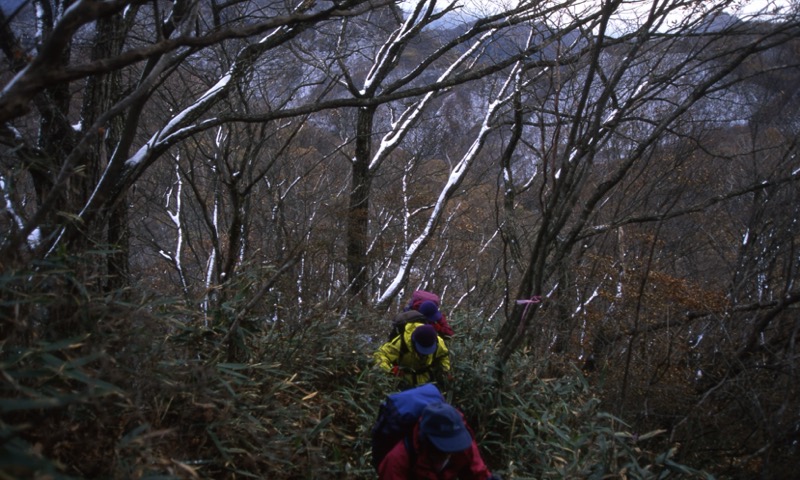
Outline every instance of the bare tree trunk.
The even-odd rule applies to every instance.
[[[375,111],[375,107],[363,107],[358,109],[355,156],[352,161],[352,174],[350,196],[348,212],[347,251],[348,288],[351,295],[359,297],[362,303],[366,303],[367,299],[368,259],[366,258],[369,233],[369,211],[372,179],[369,166],[371,159],[372,150],[371,146]]]

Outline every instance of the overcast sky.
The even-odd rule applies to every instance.
[[[22,4],[26,0],[0,0],[0,8],[2,8],[3,13],[7,15],[13,12],[18,6]]]
[[[773,17],[773,12],[782,7],[787,8],[791,2],[797,0],[739,0],[734,3],[735,9],[729,9],[728,13],[742,19],[748,19],[757,14],[762,20],[768,20]],[[450,22],[469,21],[484,14],[499,10],[503,5],[518,4],[520,0],[457,0],[464,7],[449,17]],[[608,34],[613,36],[629,29],[636,24],[635,19],[644,16],[642,12],[651,7],[653,0],[624,0],[623,4],[618,11],[617,22],[612,21],[609,27]],[[584,8],[593,8],[602,0],[578,0],[574,3]],[[420,0],[404,0],[400,5],[406,11],[411,10]],[[688,12],[674,14],[676,20],[683,20]],[[443,0],[436,4],[442,6],[447,5],[449,1]],[[551,17],[550,21],[558,21]],[[449,22],[445,18],[444,22]]]
[[[740,7],[737,12],[730,11],[733,14],[749,15],[762,11],[770,11],[779,6],[788,6],[791,0],[740,0],[735,3]],[[477,13],[497,10],[504,5],[514,5],[519,2],[516,0],[458,0],[464,7],[464,12],[473,12]],[[652,2],[651,0],[625,0],[624,3],[631,8],[649,8]],[[401,3],[402,8],[408,9],[417,4],[418,0],[406,0]],[[441,1],[439,5],[445,5],[449,2]],[[588,0],[585,4],[589,4]]]
[[[465,6],[461,13],[468,15],[477,15],[495,10],[504,5],[516,4],[517,0],[458,0]],[[785,6],[789,4],[791,0],[742,0],[736,3],[742,5],[741,10],[737,12],[731,11],[730,13],[740,16],[753,14],[761,10],[770,11],[779,6]],[[11,13],[26,0],[0,0],[0,7],[6,15]],[[638,5],[645,8],[651,4],[651,0],[625,0],[625,4],[631,7]],[[418,0],[406,0],[401,3],[402,8],[408,9],[417,3]],[[441,5],[445,5],[448,3],[442,0]]]

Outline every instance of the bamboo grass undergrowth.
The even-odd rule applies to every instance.
[[[80,303],[93,303],[92,317],[105,323],[106,328],[86,328],[69,338],[44,338],[28,343],[23,335],[3,341],[0,362],[3,377],[0,461],[5,478],[105,478],[116,479],[195,478],[329,478],[376,479],[370,463],[370,429],[382,400],[396,388],[394,380],[373,366],[372,354],[385,338],[388,322],[375,312],[288,311],[279,322],[257,317],[245,318],[238,336],[245,356],[233,361],[223,353],[228,344],[221,344],[229,326],[220,315],[218,322],[208,326],[200,315],[188,315],[181,302],[107,302],[97,309],[98,299],[86,298]],[[494,364],[491,328],[479,318],[463,315],[453,321],[462,333],[448,341],[453,354],[453,380],[440,385],[447,398],[467,415],[489,467],[507,479],[606,478],[712,478],[709,474],[681,464],[661,432],[628,432],[625,421],[602,412],[589,384],[578,369],[572,368],[557,378],[542,378],[546,366],[533,364],[524,351],[512,357],[500,386],[494,380],[490,366]],[[484,335],[471,336],[479,324]]]

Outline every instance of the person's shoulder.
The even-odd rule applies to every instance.
[[[409,310],[398,313],[394,318],[392,322],[399,323],[397,322],[408,323],[414,321],[422,322],[425,320],[425,316],[417,310]]]
[[[409,335],[413,333],[415,329],[425,324],[424,322],[412,321],[411,322],[407,322],[405,325],[405,332]]]
[[[398,336],[384,342],[379,348],[379,350],[383,350],[387,349],[396,348],[400,343],[402,335],[398,335]]]
[[[404,441],[399,441],[386,455],[381,461],[379,465],[378,471],[380,479],[389,478],[406,478],[410,465],[410,457]]]

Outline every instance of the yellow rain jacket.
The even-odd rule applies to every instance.
[[[442,337],[438,337],[438,345],[436,351],[430,355],[421,356],[415,351],[411,338],[414,329],[423,324],[419,323],[407,323],[403,334],[398,336],[382,345],[373,355],[375,359],[376,365],[388,373],[392,373],[393,367],[398,366],[403,375],[399,377],[412,386],[418,386],[432,381],[432,371],[449,372],[451,367],[448,350]]]

